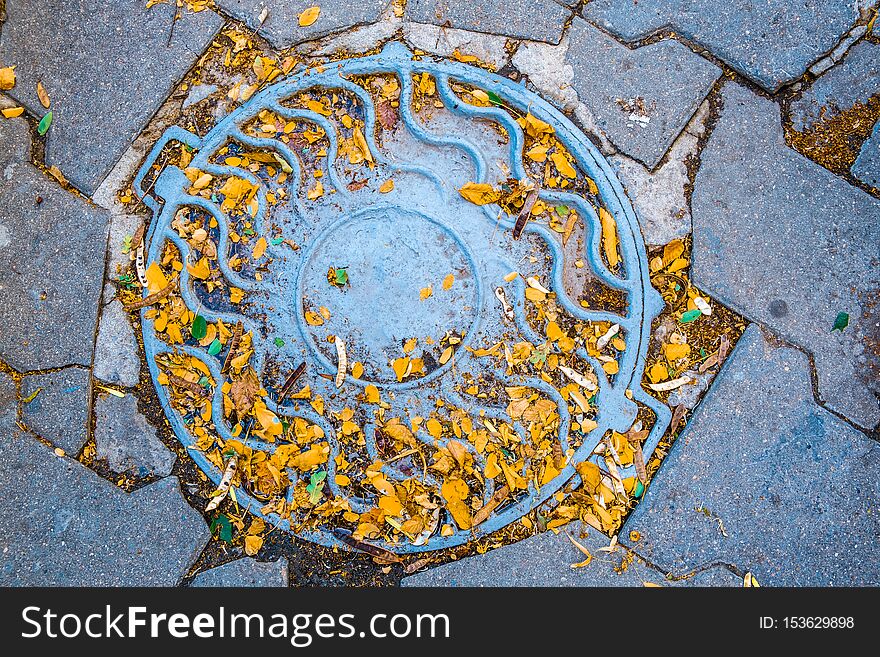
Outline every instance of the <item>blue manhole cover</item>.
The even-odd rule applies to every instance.
[[[175,127],[157,144],[135,183],[140,192],[160,153],[171,142],[183,142],[188,163],[163,169],[146,200],[155,212],[148,234],[142,316],[144,343],[152,376],[176,435],[221,492],[226,473],[235,501],[302,538],[332,546],[352,537],[402,553],[454,546],[507,525],[540,504],[558,502],[558,492],[589,469],[613,490],[633,477],[633,466],[621,461],[613,473],[606,436],[631,429],[637,417],[653,424],[641,448],[650,457],[668,423],[670,413],[640,387],[651,322],[663,304],[649,282],[646,255],[632,210],[604,158],[564,116],[520,85],[468,65],[415,57],[399,44],[390,44],[381,54],[311,69],[257,93],[202,139]]]

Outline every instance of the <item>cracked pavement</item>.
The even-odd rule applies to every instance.
[[[235,107],[216,81],[193,84],[192,71],[224,30],[244,26],[274,49],[309,62],[373,51],[392,39],[438,56],[474,59],[538,92],[570,117],[609,159],[633,203],[646,244],[656,248],[676,239],[691,239],[693,283],[749,324],[609,550],[609,538],[578,523],[403,577],[408,586],[643,585],[739,586],[747,571],[768,586],[880,585],[880,492],[880,250],[880,24],[874,26],[878,2],[811,1],[601,0],[354,1],[236,0],[184,4],[176,18],[172,5],[130,0],[116,2],[7,0],[0,28],[0,67],[15,65],[16,85],[0,94],[0,108],[25,107],[21,117],[0,119],[0,438],[7,456],[0,466],[0,490],[11,503],[0,525],[0,585],[282,586],[307,580],[293,567],[305,546],[295,542],[248,559],[241,549],[218,547],[201,507],[191,506],[200,474],[173,439],[142,361],[139,328],[115,297],[121,269],[130,263],[120,246],[144,221],[143,209],[125,201],[133,174],[162,131],[196,107],[208,128]],[[38,80],[49,91],[54,119],[46,137],[35,129],[45,111],[36,91]],[[308,27],[297,25],[298,14],[317,3],[323,17]],[[565,534],[578,539],[595,556],[591,565],[570,568],[584,557]],[[840,312],[849,316],[845,329],[831,331]]]

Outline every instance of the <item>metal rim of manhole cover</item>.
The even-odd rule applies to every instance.
[[[241,506],[302,538],[332,547],[363,541],[403,554],[455,546],[503,527],[540,505],[556,503],[558,492],[597,462],[609,487],[634,474],[631,465],[609,474],[610,431],[627,432],[645,407],[654,421],[641,449],[647,460],[670,422],[669,409],[640,387],[651,325],[664,303],[650,284],[645,249],[633,211],[606,160],[565,116],[520,84],[465,64],[415,55],[393,42],[379,54],[313,67],[257,93],[202,138],[176,127],[163,134],[135,179],[135,187],[154,212],[146,242],[145,289],[141,312],[147,362],[167,416],[179,440],[218,488],[209,507],[216,506],[231,475],[231,495]],[[144,183],[164,148],[181,141],[192,157],[185,169],[166,165],[145,194]]]

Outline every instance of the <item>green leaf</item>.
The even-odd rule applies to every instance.
[[[682,315],[680,322],[683,323],[689,323],[694,321],[700,317],[703,313],[698,309],[694,309],[686,312]]]
[[[321,492],[323,488],[327,473],[323,469],[312,474],[310,478],[310,484],[306,485],[306,489],[309,494],[310,503],[314,505],[321,499]]]
[[[270,239],[271,243],[271,244],[276,246],[280,244],[284,241],[284,237],[278,237]]]
[[[284,340],[280,338],[275,338],[274,341],[275,346],[280,348],[284,346],[285,344]]]
[[[342,268],[336,268],[335,273],[336,285],[340,286],[344,286],[348,281],[348,274],[346,269]]]
[[[637,481],[635,487],[634,492],[634,496],[637,498],[641,497],[641,496],[644,491],[644,485],[639,481]]]
[[[191,333],[193,338],[200,340],[206,336],[207,330],[207,323],[204,317],[200,315],[197,315],[194,320],[191,327]]]
[[[43,116],[39,123],[38,128],[38,134],[41,136],[45,135],[48,131],[52,123],[53,117],[53,112],[50,110]]]
[[[216,529],[219,529],[218,537],[225,542],[231,542],[233,533],[230,519],[224,513],[213,520],[212,521],[210,527],[211,533],[214,534]]]
[[[555,207],[556,214],[561,217],[565,217],[569,214],[570,210],[567,206],[563,205],[559,205]]]
[[[835,330],[843,331],[847,327],[849,323],[849,314],[845,312],[839,312],[835,320],[832,330],[832,332]]]
[[[502,106],[503,102],[501,98],[495,93],[491,91],[488,91],[487,94],[490,101],[494,104],[498,106]]]
[[[208,351],[209,355],[214,356],[220,353],[222,346],[221,342],[215,338],[209,346]]]

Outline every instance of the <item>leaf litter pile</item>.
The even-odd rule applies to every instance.
[[[345,88],[310,87],[258,112],[198,167],[199,153],[178,144],[167,147],[158,163],[180,167],[188,178],[188,203],[177,211],[156,258],[119,276],[128,310],[142,313],[163,347],[155,355],[158,380],[188,434],[188,442],[223,475],[218,486],[204,491],[213,531],[221,540],[240,542],[248,554],[258,554],[274,522],[286,522],[297,536],[324,533],[386,565],[399,560],[395,546],[430,546],[432,540],[460,535],[472,539],[447,553],[457,557],[578,521],[612,537],[635,505],[699,397],[681,393],[708,383],[744,329],[742,321],[688,283],[689,243],[680,240],[649,252],[651,280],[668,305],[653,325],[642,387],[652,396],[674,404],[673,423],[649,459],[641,452],[655,415],[644,405],[628,432],[589,436],[599,425],[598,391],[614,382],[631,336],[611,321],[583,321],[567,311],[559,295],[565,294],[583,309],[625,310],[626,295],[599,283],[582,257],[588,237],[584,213],[574,206],[548,200],[545,190],[572,192],[587,200],[599,219],[601,263],[613,274],[624,274],[616,221],[551,124],[509,107],[493,91],[451,82],[451,93],[473,107],[502,107],[522,129],[524,178],[517,179],[502,161],[492,182],[475,182],[473,172],[455,183],[456,203],[496,217],[485,237],[516,263],[492,281],[487,310],[502,329],[497,335],[468,336],[468,325],[451,325],[434,335],[401,335],[396,353],[367,353],[333,306],[302,298],[297,312],[335,370],[320,369],[272,317],[274,297],[263,290],[298,267],[304,248],[319,226],[301,226],[292,218],[322,205],[341,214],[343,193],[355,207],[392,197],[414,182],[406,171],[388,164],[384,153],[413,139],[407,124],[445,127],[449,114],[432,75],[421,73],[404,82],[393,74],[351,76]],[[294,54],[269,54],[251,34],[230,29],[220,35],[187,84],[215,82],[222,90],[180,120],[198,134],[207,133],[219,115],[240,106],[258,91],[304,69]],[[430,281],[416,281],[408,306],[414,314],[450,301],[468,274],[450,271]],[[480,533],[481,525],[545,486],[556,493],[494,534]],[[321,283],[341,298],[367,283],[345,262],[326,262]],[[549,228],[565,256],[564,290],[555,290],[548,275],[554,254],[527,229],[531,223]],[[496,121],[469,121],[504,150],[509,142],[508,129]],[[576,477],[564,474],[576,449],[588,439],[597,444],[590,457],[575,465]],[[134,259],[146,249],[141,235],[125,244]],[[392,385],[410,383],[419,401]],[[245,492],[258,506],[242,504],[236,491]],[[367,101],[376,109],[372,126],[364,107]],[[567,442],[558,439],[565,415]],[[128,189],[122,202],[136,202]]]

